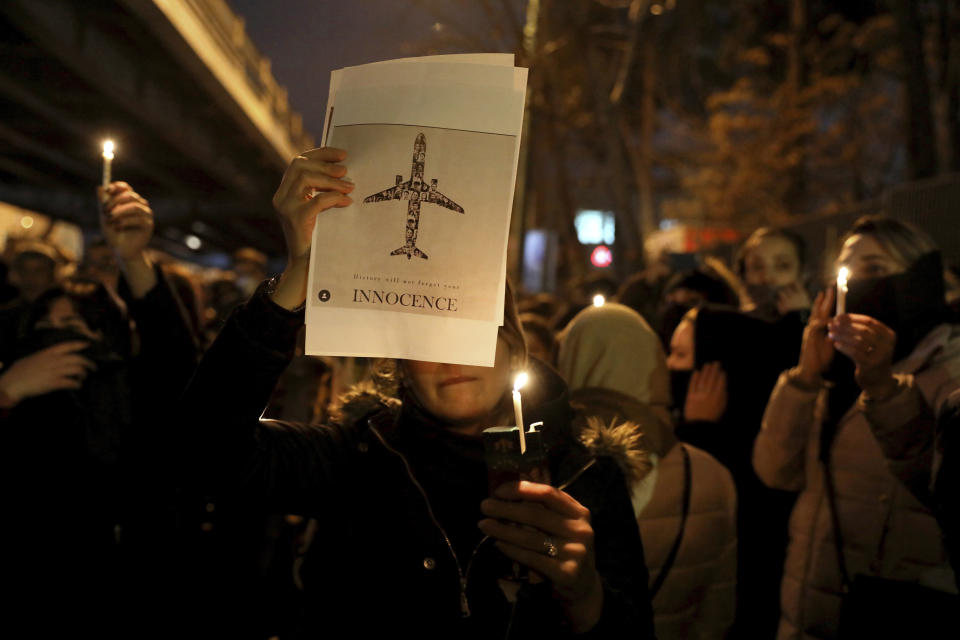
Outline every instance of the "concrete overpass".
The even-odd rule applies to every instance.
[[[158,221],[157,242],[162,248],[185,256],[184,234],[199,235],[207,247],[228,250],[248,244],[277,255],[283,244],[269,203],[286,163],[301,150],[315,145],[312,137],[303,130],[301,117],[289,107],[286,90],[273,79],[269,61],[260,55],[245,33],[244,21],[221,0],[6,0],[0,4],[0,200],[92,229],[97,227],[97,210],[92,193],[100,177],[100,143],[108,136],[118,144],[113,177],[128,181],[153,202]]]

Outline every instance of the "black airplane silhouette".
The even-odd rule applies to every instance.
[[[434,203],[456,212],[465,213],[463,208],[437,190],[437,179],[432,179],[428,186],[423,178],[426,147],[425,135],[420,132],[415,140],[411,173],[410,179],[402,183],[402,175],[396,175],[396,185],[364,198],[364,203],[403,199],[408,201],[405,236],[406,240],[405,245],[392,251],[390,255],[406,255],[408,260],[415,256],[425,259],[429,258],[422,250],[416,247],[420,214],[420,206],[422,202]]]

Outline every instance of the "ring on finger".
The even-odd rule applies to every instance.
[[[543,551],[545,555],[552,558],[556,558],[559,554],[559,550],[551,536],[546,536],[543,542]]]

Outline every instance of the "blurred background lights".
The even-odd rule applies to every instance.
[[[609,267],[612,263],[613,257],[612,251],[607,247],[603,245],[599,245],[593,249],[590,258],[592,265],[599,268]]]
[[[192,250],[199,250],[202,245],[201,239],[195,235],[190,234],[185,237],[184,240],[185,245]]]

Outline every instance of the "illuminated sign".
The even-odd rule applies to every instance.
[[[582,244],[590,245],[605,244],[613,244],[615,240],[615,218],[613,212],[596,210],[579,210],[575,217],[575,224],[578,240]]]

